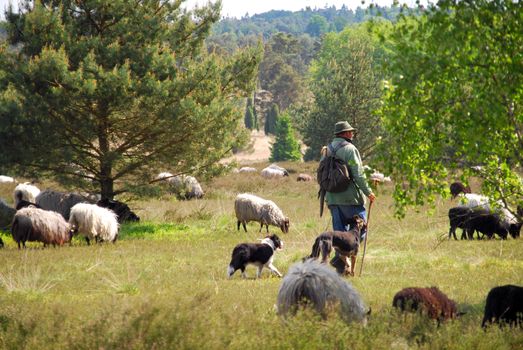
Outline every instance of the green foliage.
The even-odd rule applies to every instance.
[[[280,32],[275,34],[270,38],[265,46],[264,57],[260,65],[259,78],[261,87],[271,92],[280,109],[284,110],[292,104],[298,101],[306,95],[305,91],[304,76],[306,74],[307,64],[310,60],[309,57],[313,55],[313,45],[304,36],[298,37]]]
[[[305,32],[313,37],[319,37],[327,32],[329,28],[327,20],[323,17],[318,15],[314,15],[310,20],[306,27]]]
[[[252,130],[255,126],[254,114],[253,109],[253,104],[252,97],[247,98],[247,104],[245,112],[244,123],[246,128]]]
[[[276,124],[276,136],[275,141],[271,148],[270,162],[292,160],[300,160],[301,156],[300,147],[298,142],[295,137],[289,115],[283,114],[278,117]]]
[[[299,125],[305,143],[310,149],[308,156],[318,160],[320,148],[332,139],[334,126],[337,121],[346,120],[359,131],[355,141],[364,159],[372,154],[372,148],[381,132],[379,120],[372,112],[377,109],[380,95],[379,84],[380,75],[377,69],[377,58],[381,53],[381,48],[373,37],[367,32],[366,27],[362,26],[357,28],[348,28],[338,34],[330,33],[326,35],[319,53],[311,68],[312,76],[310,88],[315,97],[313,106],[309,107],[303,121]]]
[[[515,173],[522,166],[523,128],[523,61],[520,57],[523,43],[523,23],[520,19],[523,8],[521,2],[474,0],[464,2],[442,1],[435,7],[430,7],[421,17],[404,17],[396,24],[391,32],[383,34],[384,41],[390,46],[391,58],[385,62],[389,77],[385,84],[385,101],[380,112],[387,133],[380,148],[381,158],[386,165],[386,169],[398,183],[395,193],[398,215],[403,215],[408,206],[434,202],[436,193],[448,195],[448,176],[463,168],[465,179],[474,172],[469,167],[482,164],[486,168],[482,192],[495,200],[501,199],[513,209],[521,197],[523,183]]]
[[[202,49],[204,40],[209,34],[211,26],[219,19],[219,2],[199,9],[192,13],[184,11],[180,6],[181,2],[137,2],[99,0],[84,2],[65,2],[44,1],[25,7],[21,15],[7,17],[13,19],[9,24],[10,41],[22,43],[20,51],[0,50],[0,146],[0,162],[3,168],[27,174],[47,171],[63,183],[72,179],[84,180],[80,187],[95,186],[105,198],[126,190],[129,184],[146,183],[153,178],[160,166],[173,172],[194,171],[204,166],[219,166],[218,160],[238,144],[243,132],[241,101],[252,90],[261,54],[261,46],[239,51],[230,56],[207,54]]]
[[[279,109],[277,104],[272,104],[272,105],[269,111],[267,112],[265,120],[264,130],[266,135],[273,134],[275,134],[277,129],[277,124],[279,117]]]

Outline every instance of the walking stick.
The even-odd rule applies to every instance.
[[[368,230],[370,218],[371,210],[373,202],[370,202],[369,205],[367,219],[367,230],[364,241],[364,248],[361,262],[359,275],[361,278],[362,272],[364,259],[366,251],[367,241],[367,239],[369,234],[369,230]]]

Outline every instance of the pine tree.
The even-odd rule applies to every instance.
[[[276,138],[271,150],[270,162],[292,160],[300,160],[301,158],[300,146],[295,137],[290,118],[288,115],[284,114],[278,118],[276,125]]]
[[[255,126],[255,124],[253,112],[253,107],[252,98],[249,97],[247,100],[247,103],[244,121],[246,129],[252,130]]]
[[[244,129],[241,122],[243,114],[237,103],[253,90],[262,48],[247,48],[227,57],[205,52],[203,43],[220,14],[220,2],[192,11],[182,10],[180,1],[120,1],[108,0],[82,1],[24,0],[18,15],[8,15],[9,42],[21,44],[19,51],[0,49],[0,160],[2,169],[21,174],[45,172],[62,183],[75,183],[75,187],[99,191],[103,198],[109,198],[132,187],[147,184],[160,167],[179,172],[204,167],[210,171],[227,152],[238,144]]]
[[[267,112],[265,121],[264,130],[266,135],[273,134],[275,134],[276,130],[276,126],[279,114],[279,110],[278,106],[276,103],[272,104],[271,109]]]

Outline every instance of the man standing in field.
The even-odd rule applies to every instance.
[[[332,217],[333,230],[340,231],[346,231],[351,230],[349,226],[354,215],[358,215],[366,220],[365,197],[367,197],[371,203],[375,200],[375,196],[367,182],[364,172],[359,151],[352,142],[356,129],[351,126],[347,121],[340,121],[335,124],[334,138],[327,148],[327,155],[330,155],[331,150],[335,150],[335,156],[346,163],[352,180],[345,191],[336,193],[326,192],[325,198]],[[344,263],[340,264],[340,259],[336,256],[331,260],[331,264],[337,268],[338,272],[343,272],[345,268]],[[364,240],[366,233],[366,227],[361,233],[360,242]]]

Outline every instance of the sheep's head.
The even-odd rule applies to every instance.
[[[281,223],[280,227],[283,233],[288,233],[289,230],[290,222],[288,217],[286,217],[282,224]]]

